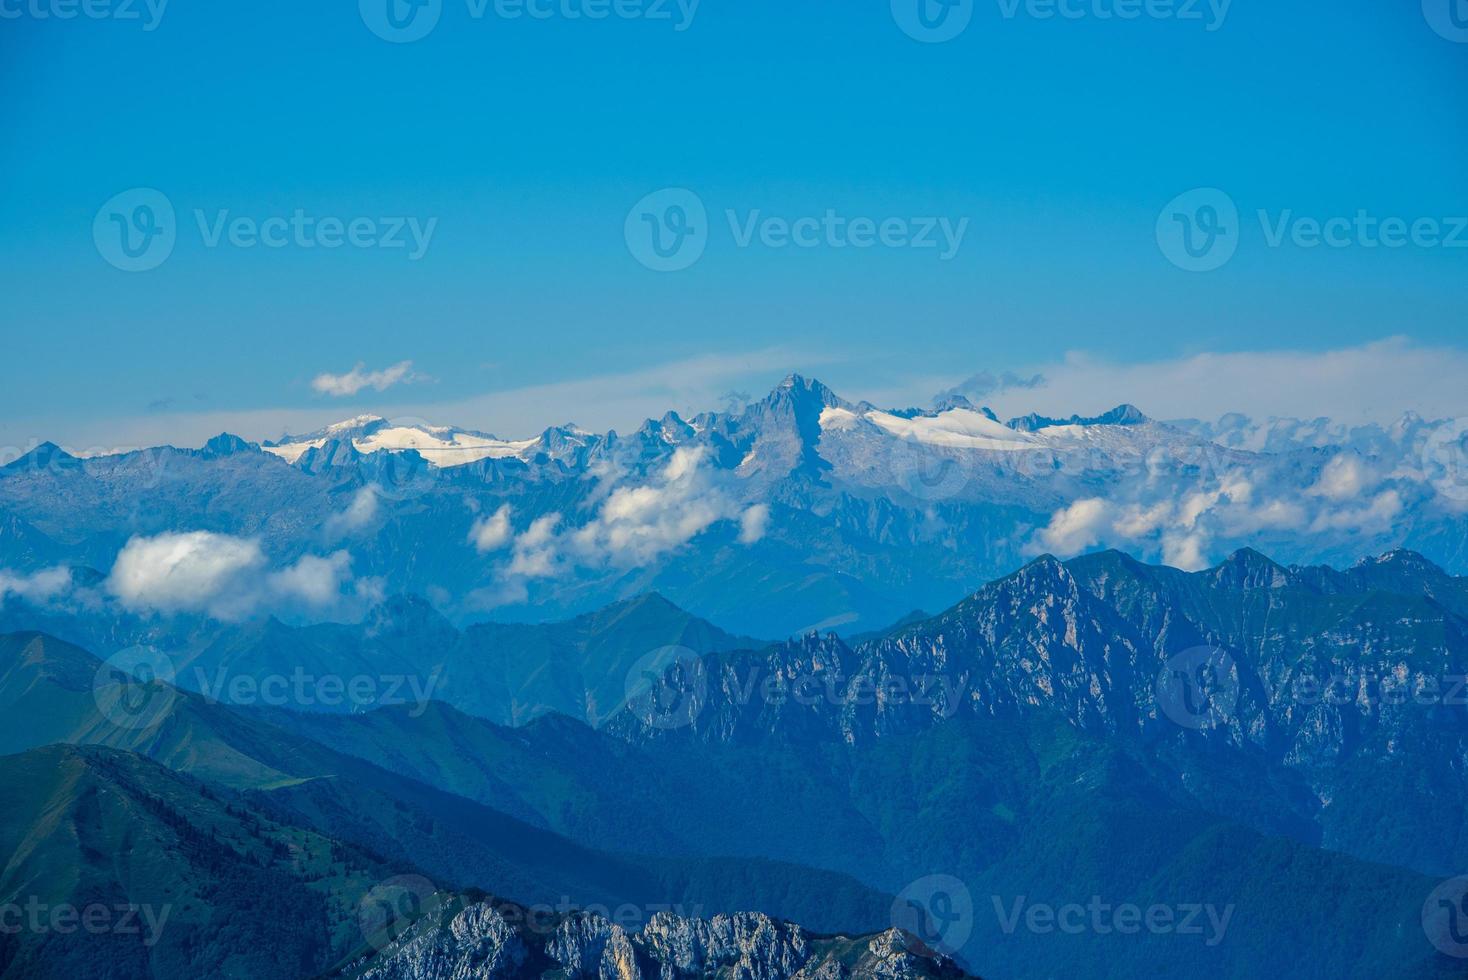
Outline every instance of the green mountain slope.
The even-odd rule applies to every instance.
[[[99,747],[51,746],[0,758],[0,853],[8,856],[0,876],[0,905],[9,910],[0,942],[0,977],[282,977],[311,975],[359,943],[357,904],[373,885],[391,873],[383,864],[312,832],[252,814],[233,793],[219,792],[131,753]]]
[[[890,898],[845,876],[792,865],[723,860],[720,855],[657,850],[650,841],[627,857],[594,838],[579,844],[554,831],[531,807],[520,806],[529,822],[278,728],[257,717],[165,685],[120,678],[82,650],[36,633],[0,637],[0,704],[9,705],[9,750],[19,751],[59,741],[106,745],[136,752],[211,783],[246,792],[252,807],[378,854],[392,854],[446,884],[479,888],[523,902],[646,907],[673,903],[718,912],[764,910],[820,928],[875,928],[885,922]],[[130,712],[112,711],[118,703],[134,705]]]

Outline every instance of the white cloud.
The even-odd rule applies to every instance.
[[[1348,453],[1343,453],[1336,456],[1324,467],[1318,480],[1307,492],[1334,501],[1339,501],[1357,498],[1370,488],[1372,477],[1368,469],[1358,456]]]
[[[134,611],[205,612],[222,619],[238,619],[249,613],[256,600],[253,578],[267,563],[258,542],[210,532],[200,531],[131,538],[118,555],[107,584],[109,591]]]
[[[1187,571],[1195,571],[1208,567],[1209,562],[1204,553],[1206,539],[1202,534],[1196,533],[1165,535],[1163,539],[1163,560],[1165,564]]]
[[[707,462],[707,447],[679,447],[648,483],[625,485],[626,474],[614,464],[605,461],[594,471],[600,487],[590,497],[595,515],[580,527],[566,527],[561,513],[541,515],[519,534],[514,534],[508,505],[473,524],[468,540],[482,553],[510,548],[510,557],[495,587],[477,590],[468,601],[478,609],[522,601],[528,596],[527,581],[563,575],[578,567],[646,568],[719,522],[738,522],[738,540],[747,546],[761,539],[768,528],[769,508],[765,503],[742,507],[732,491],[730,475],[717,473]]]
[[[54,567],[29,573],[22,573],[0,570],[0,603],[12,595],[34,605],[46,605],[70,592],[73,584],[71,571],[64,567]]]
[[[634,487],[618,487],[607,497],[595,519],[570,534],[571,546],[584,563],[632,567],[649,565],[665,553],[684,544],[718,521],[732,519],[739,513],[735,501],[716,484],[705,464],[706,447],[676,449],[663,471],[648,484]]]
[[[338,551],[326,557],[310,555],[303,556],[294,564],[281,571],[272,573],[266,577],[267,590],[274,596],[289,600],[296,600],[312,607],[325,607],[339,601],[343,584],[349,580],[351,560],[348,552]]]
[[[511,511],[508,504],[501,506],[494,514],[477,519],[472,526],[469,535],[470,540],[481,554],[500,550],[509,543],[513,535],[510,519]]]
[[[1106,501],[1099,498],[1085,498],[1053,513],[1050,523],[1038,533],[1037,540],[1042,549],[1063,556],[1070,556],[1095,545],[1101,540],[1111,514],[1111,508]]]
[[[1171,517],[1173,506],[1169,500],[1146,506],[1134,504],[1125,507],[1114,523],[1115,531],[1124,537],[1131,539],[1146,537],[1164,527]]]
[[[363,363],[356,364],[351,371],[344,374],[321,373],[312,380],[311,385],[317,392],[335,397],[346,397],[355,395],[367,388],[380,392],[401,383],[411,383],[423,379],[412,371],[412,360],[400,362],[382,370],[368,371]]]
[[[767,532],[770,515],[770,507],[765,504],[758,504],[750,507],[744,511],[740,518],[740,531],[738,540],[743,544],[752,544],[761,540]]]
[[[1289,459],[1277,468],[1262,464],[1247,470],[1189,475],[1173,471],[1161,479],[1122,480],[1110,487],[1111,498],[1084,497],[1054,511],[1045,525],[1035,529],[1024,549],[1029,553],[1052,552],[1065,558],[1098,546],[1113,547],[1142,555],[1159,555],[1166,564],[1194,571],[1222,557],[1224,552],[1248,545],[1269,549],[1270,536],[1312,534],[1323,549],[1338,544],[1360,549],[1362,537],[1379,539],[1373,545],[1394,547],[1408,504],[1405,492],[1420,496],[1427,492],[1420,484],[1404,483],[1371,495],[1380,478],[1352,452],[1343,452],[1303,476]]]
[[[1343,507],[1323,512],[1317,516],[1311,527],[1311,531],[1348,531],[1368,535],[1388,532],[1395,526],[1396,520],[1403,510],[1402,498],[1398,490],[1386,490],[1379,494],[1363,507]]]
[[[551,513],[540,517],[533,521],[527,530],[515,539],[512,559],[507,571],[508,576],[519,578],[546,578],[557,574],[559,563],[559,542],[555,532],[561,521],[561,514]]]
[[[342,550],[326,557],[307,555],[283,569],[272,571],[258,541],[200,530],[131,538],[119,553],[104,589],[130,611],[146,613],[201,613],[220,620],[237,621],[266,610],[306,606],[320,610],[341,600],[343,587],[350,579],[350,556]]]
[[[380,510],[377,492],[370,486],[364,486],[355,493],[346,509],[329,517],[324,526],[324,531],[328,539],[335,539],[361,530],[371,524],[378,516]]]

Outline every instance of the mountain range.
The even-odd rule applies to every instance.
[[[837,626],[849,634],[881,628],[916,609],[946,608],[985,582],[1044,552],[1069,557],[1106,545],[1191,571],[1247,545],[1287,562],[1347,564],[1361,554],[1411,547],[1451,571],[1468,571],[1462,516],[1468,497],[1462,425],[1407,416],[1392,426],[1341,427],[1286,421],[1160,422],[1127,404],[1097,416],[999,418],[955,395],[927,409],[884,409],[842,398],[818,381],[791,376],[760,400],[734,410],[682,418],[672,412],[625,435],[559,426],[527,440],[501,439],[482,432],[364,416],[308,434],[259,443],[224,433],[197,450],[163,447],[81,459],[43,443],[0,470],[0,594],[70,614],[105,605],[110,616],[165,617],[238,620],[274,615],[288,622],[359,621],[383,596],[422,595],[453,624],[560,620],[654,591],[732,634],[773,638]]]
[[[349,706],[219,699],[156,679],[39,632],[15,632],[0,640],[0,706],[5,712],[7,862],[0,898],[10,903],[48,883],[47,900],[159,906],[161,895],[189,895],[162,944],[117,954],[145,958],[154,975],[290,975],[298,963],[380,977],[439,977],[472,963],[503,976],[564,948],[499,922],[510,906],[627,907],[643,913],[618,935],[598,921],[578,956],[603,975],[702,969],[771,977],[887,970],[899,939],[919,956],[893,975],[942,975],[948,955],[976,975],[1462,976],[1439,900],[1464,865],[1468,583],[1412,552],[1393,551],[1343,568],[1283,564],[1247,549],[1193,573],[1102,551],[1064,562],[1042,555],[934,616],[912,618],[851,645],[830,631],[767,644],[724,633],[654,596],[567,623],[492,628],[493,643],[477,643],[417,601],[325,640],[320,626],[238,623],[197,638],[234,675],[356,654],[343,673],[414,649],[414,669],[484,660],[463,693],[451,680],[424,700]],[[365,951],[352,912],[385,880],[412,892],[421,912]],[[250,936],[269,901],[227,902],[266,890],[293,904],[291,938],[262,949]],[[102,949],[29,934],[5,947],[6,962],[34,964]],[[519,712],[527,685],[581,709]],[[521,677],[515,666],[539,662],[554,679]],[[157,840],[157,858],[125,841]]]

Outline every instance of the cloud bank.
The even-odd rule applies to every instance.
[[[1324,463],[1314,481],[1300,485],[1293,474],[1261,468],[1229,471],[1188,481],[1178,476],[1119,485],[1111,497],[1083,496],[1053,511],[1048,523],[1034,531],[1025,549],[1028,554],[1051,553],[1065,558],[1100,547],[1113,547],[1136,554],[1157,554],[1165,564],[1191,571],[1210,566],[1228,551],[1271,535],[1318,536],[1322,546],[1370,541],[1396,534],[1409,497],[1425,502],[1435,490],[1422,473],[1400,469],[1385,477],[1353,452],[1343,452]]]
[[[322,612],[344,600],[344,587],[351,583],[350,556],[343,550],[325,556],[307,555],[282,569],[272,570],[260,544],[253,539],[204,531],[192,531],[131,538],[119,553],[103,589],[129,611],[142,614],[201,614],[225,621],[239,621],[264,612],[301,608]]]
[[[1092,415],[1129,401],[1154,418],[1216,419],[1237,412],[1255,419],[1291,418],[1312,420],[1325,417],[1344,425],[1392,422],[1409,410],[1433,419],[1468,415],[1468,390],[1460,380],[1468,374],[1468,352],[1454,348],[1424,347],[1400,336],[1358,346],[1320,352],[1286,350],[1199,354],[1140,363],[1118,363],[1075,351],[1056,362],[1036,364],[1020,372],[1039,384],[1000,384],[992,393],[990,404],[1003,418],[1030,413]]]
[[[501,573],[502,587],[475,596],[475,603],[491,606],[523,601],[528,594],[527,582],[571,574],[576,568],[625,569],[648,567],[720,522],[735,522],[738,527],[736,541],[747,546],[761,540],[768,531],[771,513],[767,504],[744,506],[737,500],[729,475],[716,472],[707,462],[707,448],[678,448],[664,466],[645,483],[629,484],[624,471],[608,464],[600,473],[601,487],[593,517],[579,526],[570,525],[559,512],[540,516],[515,534],[508,505],[474,523],[468,538],[480,553],[510,551]]]

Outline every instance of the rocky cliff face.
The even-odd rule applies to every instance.
[[[1468,694],[1468,580],[1447,575],[1417,555],[1398,551],[1345,571],[1281,566],[1255,552],[1241,551],[1216,568],[1194,573],[1144,565],[1112,551],[1062,563],[1046,555],[982,589],[947,612],[852,649],[834,635],[810,635],[760,651],[709,656],[608,727],[633,741],[676,738],[743,743],[825,738],[854,743],[926,729],[961,714],[995,717],[1035,711],[1058,712],[1083,731],[1174,739],[1187,735],[1259,751],[1283,765],[1308,768],[1332,764],[1369,747],[1373,754],[1390,755],[1403,738],[1468,738],[1468,719],[1460,709]]]
[[[549,924],[515,907],[478,902],[460,906],[443,916],[424,918],[382,951],[358,961],[341,975],[367,980],[513,980],[551,976],[575,980],[935,980],[960,980],[966,975],[948,958],[926,952],[899,930],[857,938],[817,936],[759,913],[721,915],[705,920],[659,912],[637,932],[590,913],[574,913]]]
[[[1460,816],[1468,801],[1468,579],[1448,575],[1418,554],[1396,551],[1343,570],[1280,565],[1246,549],[1213,568],[1191,574],[1106,552],[1062,562],[1045,555],[939,615],[851,648],[834,635],[811,635],[761,651],[713,655],[665,682],[657,697],[633,703],[607,730],[636,744],[718,743],[783,751],[836,743],[861,748],[934,731],[956,720],[987,723],[1058,717],[1085,734],[1132,747],[1207,810],[1231,818],[1250,809],[1239,802],[1265,795],[1305,842],[1434,874],[1451,872],[1468,854]],[[1261,832],[1274,832],[1282,823],[1263,821]]]

